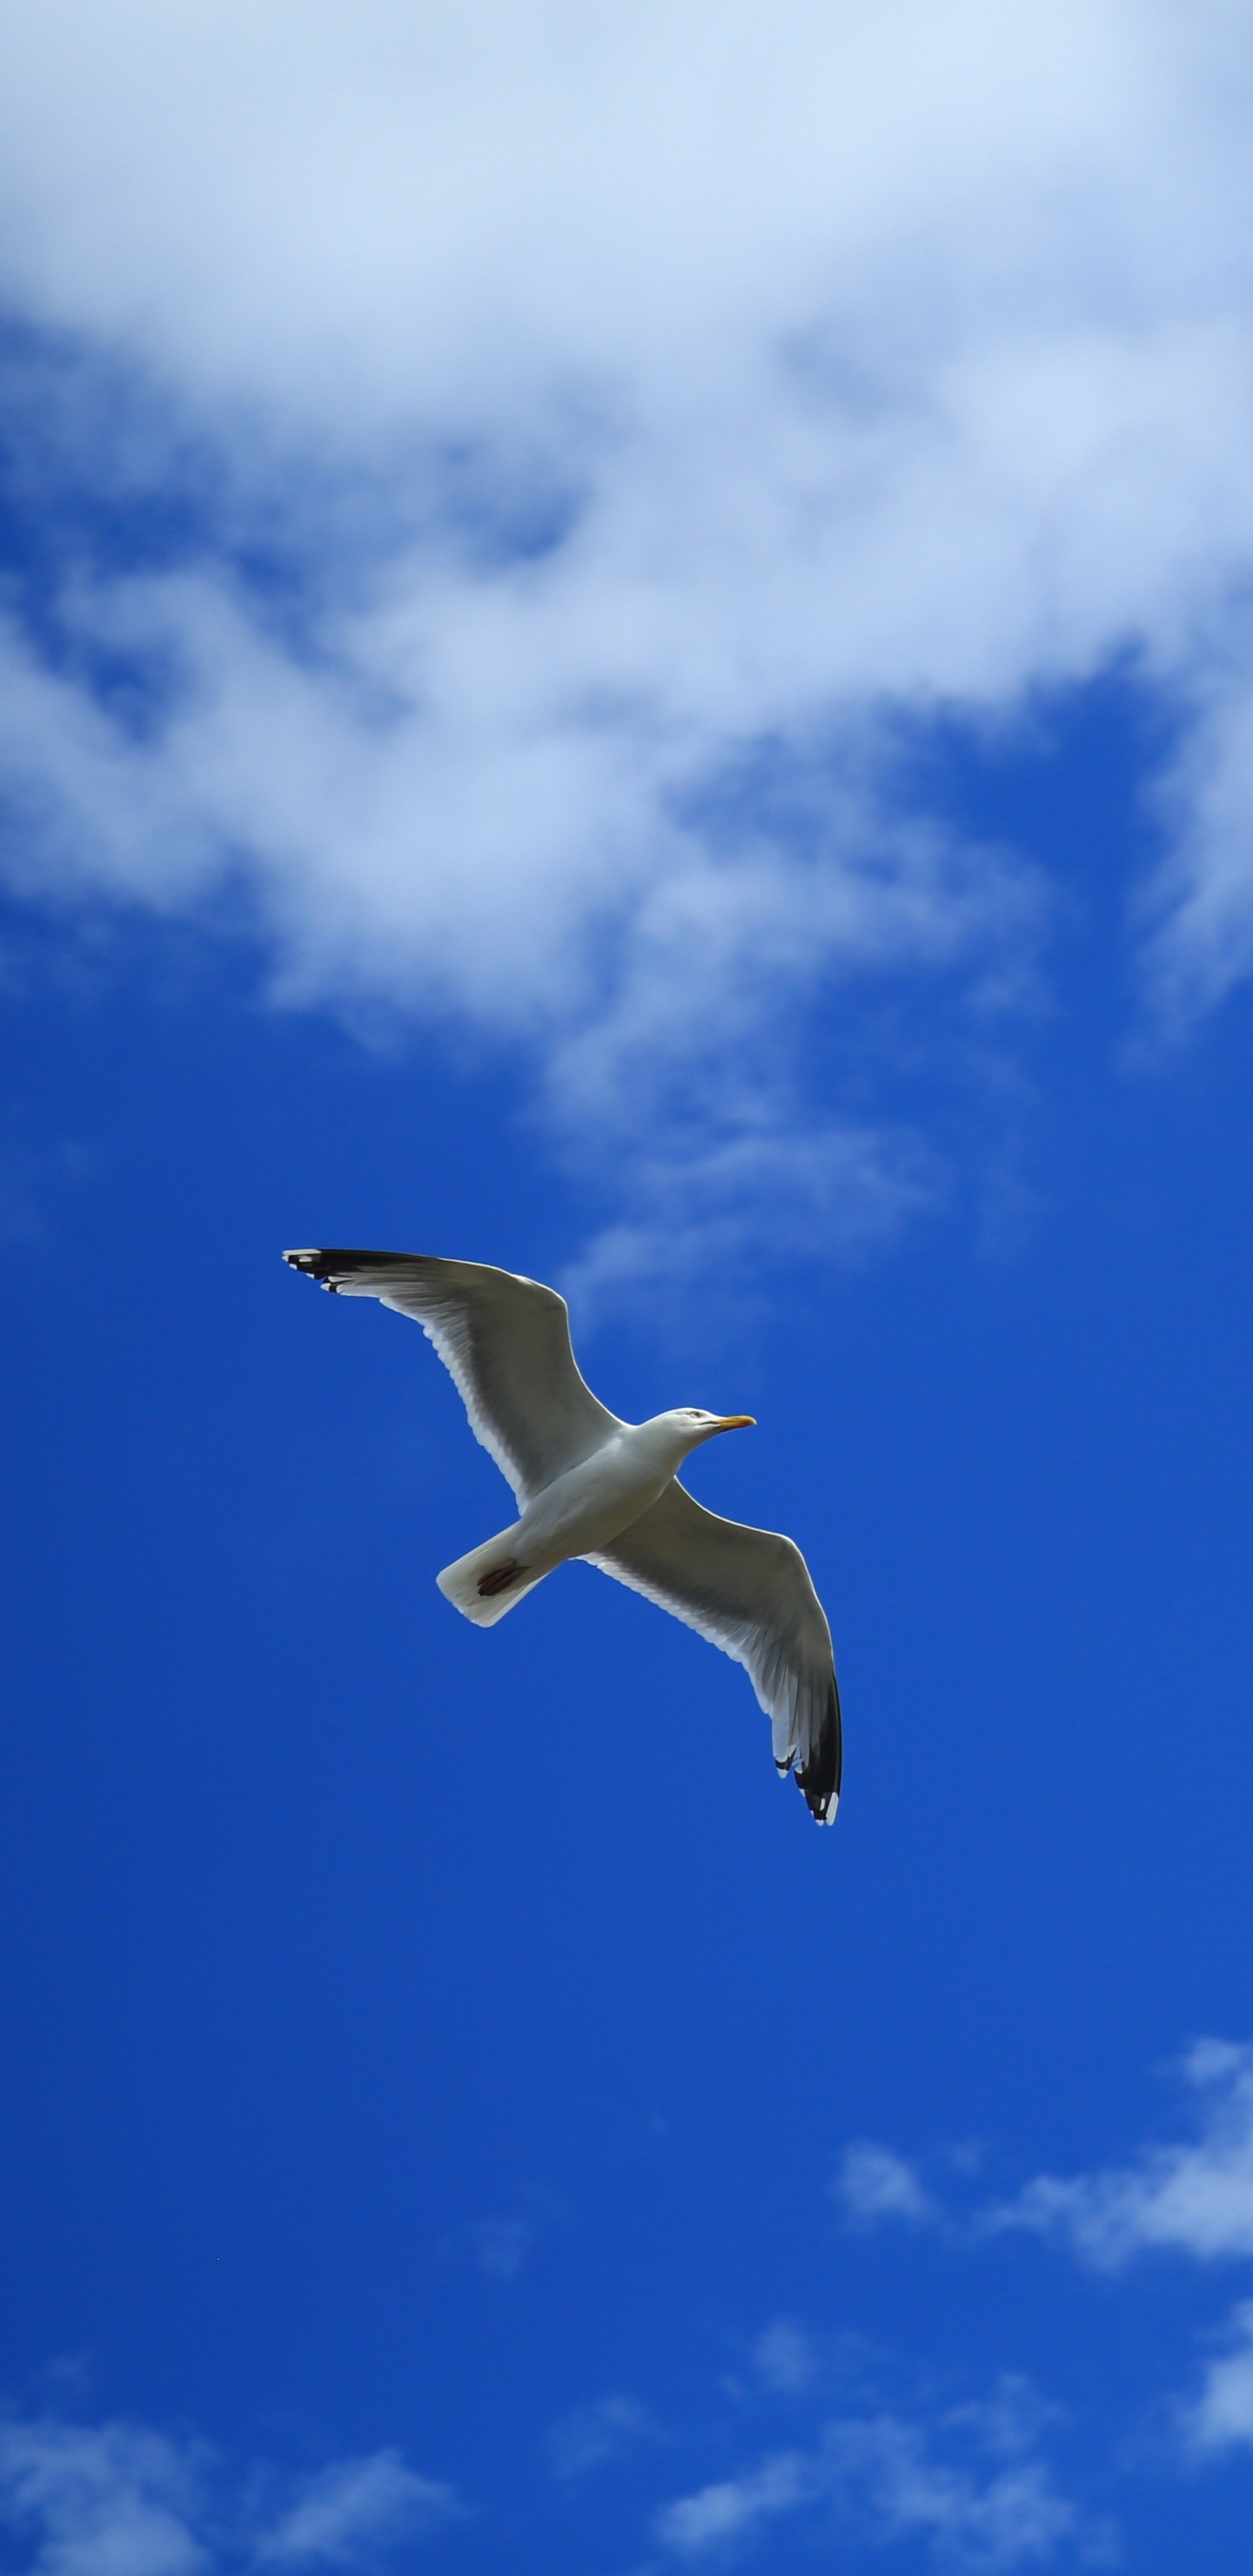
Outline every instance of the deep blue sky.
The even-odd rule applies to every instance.
[[[13,0],[0,41],[0,1127],[8,1656],[0,1793],[0,2566],[12,2576],[677,2576],[686,2568],[982,2576],[1120,2563],[1146,2576],[1232,2576],[1253,2506],[1253,2008],[1248,1937],[1253,1016],[1252,45],[1228,2],[682,0],[588,13],[574,0],[190,0],[174,17],[148,0]],[[481,1258],[565,1285],[588,1378],[628,1418],[690,1402],[758,1417],[690,1469],[704,1501],[796,1536],[830,1611],[846,1709],[845,1801],[834,1833],[815,1832],[738,1669],[638,1598],[575,1566],[483,1635],[441,1601],[435,1571],[500,1524],[508,1498],[422,1335],[394,1314],[317,1295],[278,1256],[327,1241]]]
[[[521,1128],[506,1066],[451,1079],[430,1047],[370,1054],[324,1017],[266,1008],[244,960],[124,936],[85,962],[18,921],[10,954],[6,1305],[11,1673],[4,1776],[5,2385],[35,2396],[47,2364],[73,2359],[86,2412],[193,2428],[238,2462],[277,2458],[288,2474],[392,2444],[476,2508],[429,2547],[468,2569],[637,2565],[659,2505],[804,2437],[825,2410],[933,2421],[1017,2372],[1069,2413],[1043,2435],[1065,2489],[1118,2516],[1135,2567],[1230,2567],[1251,2498],[1248,2465],[1180,2477],[1156,2413],[1192,2383],[1232,2285],[1166,2257],[1110,2284],[1015,2236],[969,2249],[844,2229],[830,2187],[847,2141],[869,2136],[916,2157],[980,2141],[983,2198],[1115,2160],[1184,2117],[1153,2070],[1198,2032],[1248,2030],[1250,1204],[1244,1187],[1253,1024],[1238,1005],[1187,1055],[1128,1074],[1111,1057],[1117,986],[1094,929],[1040,1044],[1023,1161],[1040,1195],[1013,1248],[981,1253],[958,1212],[857,1270],[782,1278],[747,1319],[718,1310],[702,1349],[700,1289],[580,1338],[592,1381],[628,1414],[688,1400],[753,1409],[760,1431],[697,1461],[702,1497],[798,1534],[830,1607],[846,1700],[848,1789],[836,1832],[820,1835],[770,1770],[765,1726],[737,1669],[613,1585],[573,1568],[487,1637],[455,1620],[432,1587],[434,1570],[500,1516],[501,1490],[427,1344],[398,1317],[318,1297],[278,1266],[285,1241],[378,1239],[560,1273],[579,1217]],[[617,2460],[555,2477],[552,2426],[610,2396],[641,2410]],[[799,2393],[753,2387],[752,2348],[783,2317],[831,2349]],[[763,2531],[755,2563],[784,2569],[821,2542],[821,2513]],[[1056,758],[1099,786],[1100,752],[1081,722]]]

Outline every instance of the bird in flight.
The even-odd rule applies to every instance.
[[[694,1406],[667,1411],[638,1426],[621,1421],[591,1394],[574,1360],[566,1302],[552,1288],[488,1265],[359,1249],[286,1251],[284,1261],[336,1294],[371,1296],[418,1321],[455,1381],[475,1434],[514,1491],[520,1517],[437,1575],[440,1590],[477,1626],[492,1626],[546,1575],[567,1559],[583,1558],[677,1616],[745,1667],[772,1727],[775,1768],[793,1773],[816,1821],[834,1822],[841,1782],[841,1719],[830,1632],[803,1557],[791,1539],[720,1518],[702,1508],[676,1479],[687,1454],[716,1434],[753,1424],[747,1415],[717,1415]]]

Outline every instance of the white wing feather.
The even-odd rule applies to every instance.
[[[556,1476],[591,1454],[620,1423],[587,1388],[573,1356],[566,1302],[547,1286],[490,1266],[429,1257],[366,1251],[318,1250],[285,1253],[287,1262],[339,1294],[372,1296],[419,1321],[461,1393],[472,1429],[511,1485],[520,1508]]]
[[[684,1621],[746,1668],[762,1707],[772,1720],[774,1759],[781,1772],[792,1769],[815,1817],[834,1822],[841,1780],[841,1721],[830,1631],[801,1552],[790,1539],[721,1518],[707,1511],[675,1480],[647,1512],[591,1562]]]

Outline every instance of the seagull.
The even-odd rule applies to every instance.
[[[707,1512],[676,1479],[689,1453],[717,1434],[753,1424],[753,1417],[679,1407],[632,1426],[611,1413],[590,1392],[574,1359],[566,1301],[550,1287],[489,1265],[368,1250],[288,1250],[283,1260],[334,1294],[370,1296],[418,1321],[457,1385],[473,1430],[513,1489],[520,1516],[511,1525],[444,1569],[436,1579],[443,1594],[478,1627],[492,1626],[559,1564],[580,1557],[674,1614],[745,1667],[772,1728],[774,1761],[781,1776],[793,1771],[813,1818],[829,1825],[836,1816],[842,1768],[840,1708],[829,1627],[803,1557],[793,1541]]]

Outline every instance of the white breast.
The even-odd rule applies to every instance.
[[[660,1496],[680,1460],[670,1454],[671,1444],[660,1444],[652,1424],[621,1429],[584,1461],[554,1480],[526,1509],[518,1526],[515,1552],[520,1562],[529,1567],[581,1555],[604,1547],[629,1526]]]

